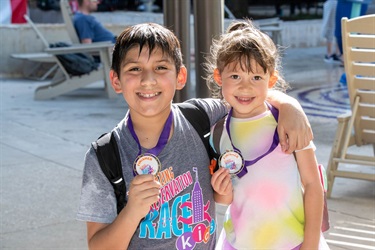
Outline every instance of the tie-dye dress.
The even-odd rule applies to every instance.
[[[294,154],[284,154],[279,144],[274,150],[253,165],[247,167],[248,173],[241,178],[235,177],[232,180],[234,188],[234,198],[232,203],[228,208],[224,220],[223,231],[218,242],[217,249],[292,249],[303,242],[305,221],[302,185]],[[230,132],[233,143],[241,152],[245,160],[252,160],[268,151],[272,143],[277,123],[269,110],[263,114],[249,119],[237,119],[232,117],[230,121]],[[220,152],[233,149],[227,132],[224,128],[220,141]],[[315,147],[312,142],[308,148]]]

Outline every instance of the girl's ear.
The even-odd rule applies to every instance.
[[[177,77],[177,82],[176,89],[179,90],[183,89],[186,83],[187,79],[187,70],[185,66],[181,66],[180,70]]]
[[[219,71],[220,70],[216,68],[213,73],[213,77],[215,81],[218,86],[222,86],[222,80],[221,75]]]
[[[278,79],[278,71],[275,70],[274,72],[270,77],[269,81],[268,88],[273,88],[273,87],[276,83]]]
[[[113,88],[116,93],[121,93],[122,91],[120,80],[117,74],[114,70],[110,70],[109,75],[111,84]]]

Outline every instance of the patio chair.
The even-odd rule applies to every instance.
[[[11,54],[12,58],[24,60],[33,62],[34,66],[29,69],[30,70],[24,71],[24,73],[28,79],[29,78],[43,81],[44,80],[45,80],[50,76],[54,74],[58,70],[57,59],[57,58],[52,55],[45,52],[40,52],[36,53],[31,53]],[[40,32],[39,30],[32,21],[27,15],[24,15],[24,17],[28,23],[33,29],[37,34],[37,35],[41,40],[46,49],[50,46],[47,41]],[[41,76],[34,76],[34,74],[43,63],[49,63],[53,65],[53,66]]]
[[[69,0],[60,0],[60,8],[64,22],[65,23],[68,34],[72,42],[78,44],[80,43],[80,40],[74,26],[73,20],[74,14],[69,3]]]
[[[103,80],[104,81],[106,96],[109,98],[115,98],[117,95],[112,88],[110,82],[109,75],[111,56],[111,51],[113,44],[109,42],[105,42],[89,44],[74,44],[69,47],[50,48],[49,44],[41,32],[28,16],[25,16],[27,20],[42,41],[46,47],[43,54],[49,57],[51,61],[55,62],[58,68],[50,83],[46,85],[38,87],[35,91],[34,99],[39,100],[50,99],[86,86],[95,82]],[[91,53],[100,55],[101,66],[96,70],[94,70],[87,74],[76,76],[69,74],[63,64],[58,60],[58,55],[70,54],[68,53]]]
[[[342,33],[344,53],[344,63],[347,80],[347,84],[351,108],[351,112],[337,117],[338,122],[338,126],[327,168],[328,176],[328,197],[330,197],[335,179],[337,177],[350,178],[375,181],[374,166],[375,168],[375,158],[373,154],[371,155],[364,153],[363,147],[366,145],[372,145],[375,154],[375,15],[367,15],[351,19],[345,18],[342,19]],[[350,168],[339,169],[340,166],[349,164],[355,165]],[[364,164],[365,168],[358,166]],[[372,169],[366,169],[368,165]],[[355,151],[351,149],[357,147]]]

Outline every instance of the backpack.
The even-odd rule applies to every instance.
[[[224,126],[225,121],[226,117],[223,118],[217,122],[212,132],[212,139],[213,145],[211,150],[211,154],[214,158],[214,163],[212,159],[210,167],[211,173],[212,173],[218,169],[218,156],[220,156],[220,140]],[[322,164],[318,164],[318,171],[320,176],[320,180],[324,190],[324,198],[323,217],[321,229],[322,232],[327,232],[330,227],[329,217],[327,203],[327,179],[325,170],[323,165]],[[295,153],[293,153],[295,158],[297,158],[296,157]]]
[[[42,10],[60,10],[59,0],[37,0],[37,7]]]
[[[94,57],[89,54],[85,53],[72,53],[68,54],[65,54],[57,55],[58,60],[59,60],[69,74],[73,76],[78,76],[89,73],[93,70],[97,70],[99,65],[95,60]],[[67,47],[71,46],[67,43],[63,42],[58,42],[54,44],[50,44],[50,48],[63,47]]]
[[[101,169],[110,182],[114,190],[117,202],[117,213],[119,214],[126,204],[126,186],[124,177],[123,177],[121,161],[116,140],[112,132],[108,132],[100,136],[92,145],[96,153]],[[208,154],[210,150],[209,142],[210,130],[210,121],[208,115],[202,107],[193,104],[191,100],[186,102],[177,104],[178,107],[188,121],[189,121],[196,131],[204,144]]]

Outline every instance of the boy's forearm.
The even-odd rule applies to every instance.
[[[268,91],[267,100],[270,104],[278,109],[280,109],[283,104],[288,104],[294,106],[294,107],[300,109],[302,112],[302,108],[299,102],[294,98],[286,94],[276,90],[270,90]]]
[[[98,231],[90,238],[88,244],[90,250],[97,249],[127,249],[130,242],[139,224],[140,220],[138,220],[127,211],[126,206],[117,217],[113,223]]]
[[[307,117],[298,101],[294,98],[287,95],[279,91],[273,90],[268,92],[267,101],[271,103],[275,107],[279,110],[278,125],[278,133],[283,152],[291,153],[297,149],[301,149],[307,146],[312,139],[313,139],[313,135],[310,124]]]

